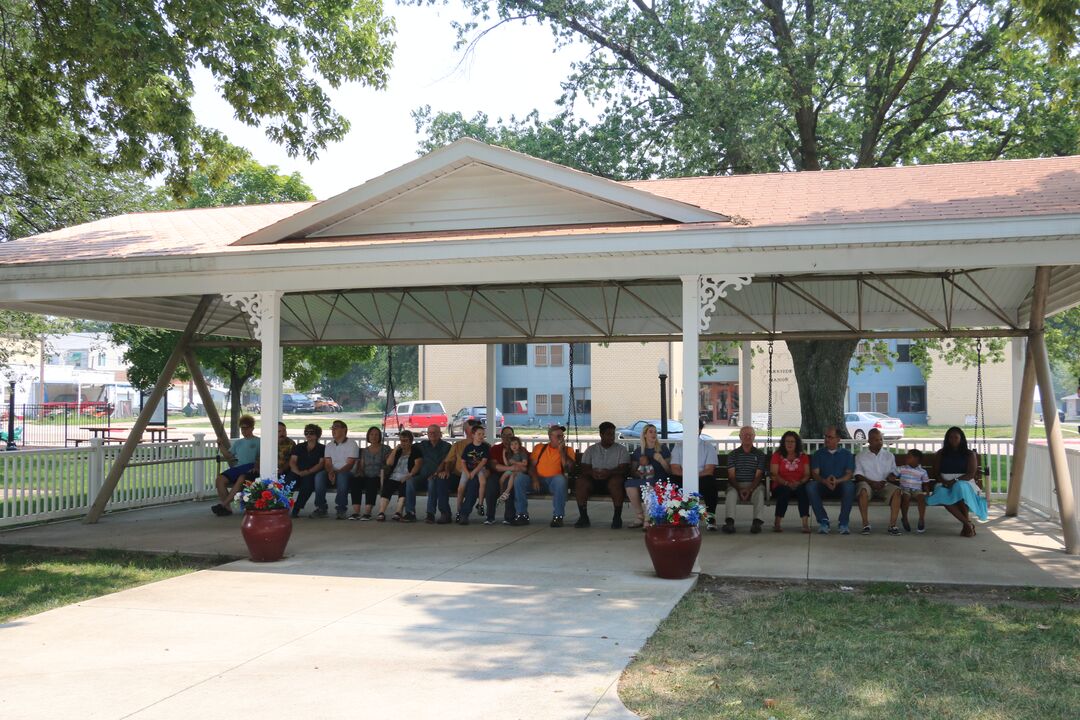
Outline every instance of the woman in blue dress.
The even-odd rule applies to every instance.
[[[987,520],[987,504],[978,480],[979,466],[978,453],[968,447],[965,433],[958,427],[952,427],[947,430],[942,448],[935,454],[934,471],[935,486],[933,492],[927,500],[927,505],[941,505],[963,524],[961,536],[972,538],[975,534],[975,527],[970,517],[971,511],[982,520]]]

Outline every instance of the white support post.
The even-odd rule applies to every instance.
[[[197,432],[192,434],[193,440],[193,458],[195,458],[193,465],[193,494],[196,501],[201,499],[205,491],[205,461],[200,459],[204,457],[206,453],[205,433]]]
[[[1080,555],[1080,530],[1077,517],[1077,503],[1074,494],[1053,389],[1051,372],[1045,338],[1045,310],[1050,281],[1051,267],[1041,266],[1037,268],[1031,306],[1030,336],[1030,350],[1039,388],[1046,434],[1066,553],[1070,555]]]
[[[238,307],[250,317],[253,338],[261,341],[261,371],[260,394],[261,419],[259,431],[260,437],[260,477],[275,477],[277,473],[277,427],[281,414],[282,392],[282,353],[280,339],[280,314],[282,291],[271,290],[254,293],[230,293],[222,296],[225,301]]]
[[[752,372],[753,362],[752,345],[750,341],[741,342],[740,366],[741,376],[739,388],[739,421],[740,426],[752,425],[752,411],[753,407],[752,398]]]
[[[96,498],[102,487],[105,477],[104,440],[100,437],[95,437],[90,440],[90,446],[91,450],[89,462],[88,475],[88,498],[91,502]]]
[[[684,429],[682,443],[683,490],[689,493],[699,493],[697,428],[699,413],[699,339],[701,319],[700,288],[701,277],[697,275],[681,276],[682,286],[682,334],[683,350],[682,387],[683,414],[682,421]]]
[[[282,350],[280,342],[280,309],[282,292],[278,291],[262,292],[262,331],[260,401],[261,412],[260,435],[260,477],[276,477],[278,470],[278,423],[281,417],[282,397]]]
[[[487,436],[493,444],[498,431],[497,418],[497,406],[496,401],[497,389],[496,363],[498,346],[490,343],[486,348],[485,396],[487,420]]]
[[[699,492],[697,429],[700,415],[699,400],[699,342],[700,334],[708,331],[710,326],[710,313],[714,311],[718,301],[727,296],[729,289],[737,290],[750,283],[753,275],[682,276],[683,390],[683,486],[689,492]]]

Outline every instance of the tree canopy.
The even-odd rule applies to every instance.
[[[1080,64],[1074,52],[1051,59],[1045,36],[1061,24],[1036,22],[1049,5],[1075,6],[1075,0],[1032,1],[1022,7],[1004,0],[831,0],[820,2],[786,2],[782,0],[461,0],[474,18],[457,26],[462,46],[505,22],[539,23],[549,28],[559,44],[583,43],[590,51],[564,81],[560,114],[545,120],[535,113],[506,121],[422,108],[414,113],[423,151],[467,135],[618,180],[778,171],[800,171],[1080,153]],[[826,425],[843,426],[843,400],[855,341],[790,341],[799,386],[804,434],[819,434]],[[960,341],[951,345],[962,363],[972,347]]]
[[[313,159],[325,144],[343,138],[349,127],[348,119],[333,109],[326,89],[352,82],[383,88],[392,59],[393,21],[384,15],[380,0],[315,0],[299,3],[283,0],[180,0],[164,3],[119,3],[90,0],[1,0],[0,5],[0,161],[15,164],[31,185],[38,180],[36,168],[62,158],[82,157],[111,169],[132,170],[146,176],[163,174],[169,187],[178,193],[189,189],[191,175],[222,153],[224,137],[198,124],[192,109],[194,67],[209,70],[240,122],[264,128],[267,136],[293,154]],[[25,152],[22,138],[39,138],[50,135],[34,154]]]

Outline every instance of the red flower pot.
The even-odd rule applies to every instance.
[[[249,509],[245,513],[241,528],[243,537],[248,547],[251,560],[257,562],[270,562],[282,559],[292,528],[292,524],[288,509],[260,510]]]
[[[661,525],[648,527],[645,534],[645,542],[657,576],[666,579],[683,579],[690,575],[701,546],[701,535],[698,527]]]

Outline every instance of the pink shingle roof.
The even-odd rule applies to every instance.
[[[660,180],[625,183],[635,188],[731,216],[734,224],[752,227],[973,219],[1080,213],[1080,156],[1058,158],[869,169]],[[311,202],[261,205],[132,214],[101,220],[0,245],[0,265],[254,251],[268,248],[264,245],[233,245],[244,236],[312,206]],[[287,249],[396,242],[432,242],[454,240],[642,232],[690,228],[733,228],[728,222],[680,224],[658,222],[653,224],[618,224],[446,231],[296,240],[279,243],[276,248]]]
[[[741,218],[753,226],[806,225],[871,222],[895,222],[1032,215],[1080,212],[1080,156],[1052,158],[828,171],[657,180],[626,183],[635,188]]]

